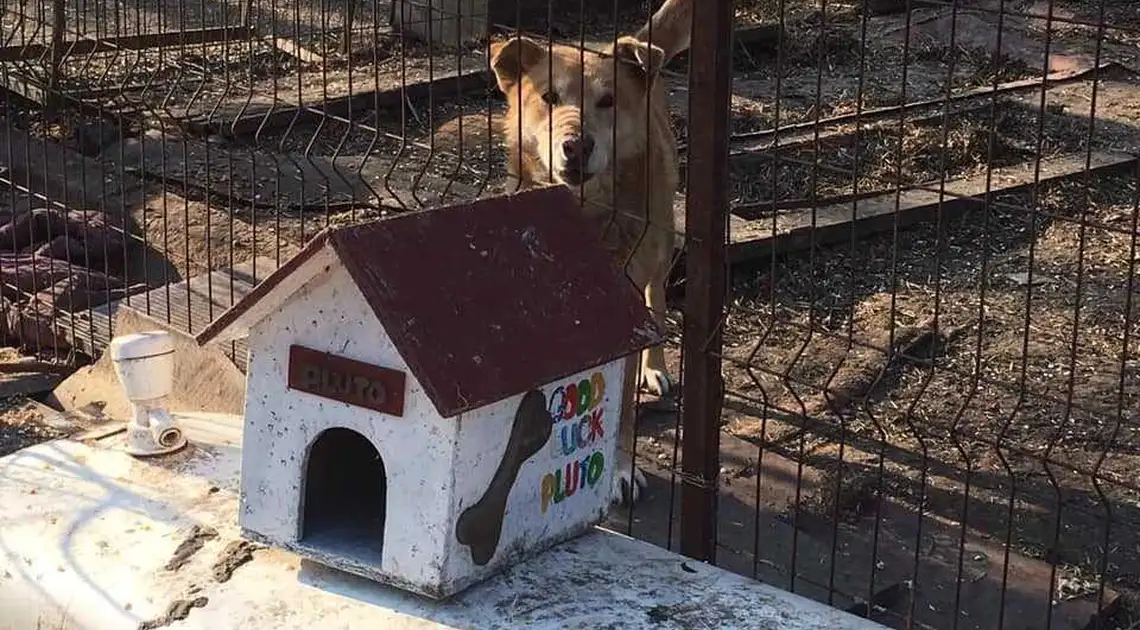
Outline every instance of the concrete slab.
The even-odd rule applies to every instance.
[[[177,385],[168,401],[170,408],[234,414],[240,414],[244,411],[245,376],[226,355],[223,345],[201,347],[186,333],[157,319],[149,317],[131,308],[116,308],[114,316],[114,335],[123,335],[153,330],[167,330],[173,333],[177,357],[174,378]],[[123,418],[131,416],[131,407],[118,381],[110,355],[101,348],[98,360],[94,363],[79,369],[57,386],[47,402],[66,410],[71,410],[93,404],[100,406],[105,417]]]
[[[0,459],[0,617],[0,630],[113,630],[160,627],[209,629],[442,628],[504,629],[509,628],[812,628],[872,630],[882,626],[784,591],[683,557],[601,528],[539,556],[442,604],[309,563],[285,551],[262,549],[243,559],[236,522],[241,427],[237,416],[197,413],[179,415],[192,446],[176,455],[149,461],[136,460],[120,452],[122,434],[86,443],[69,440],[46,442]],[[165,569],[181,544],[181,567]],[[192,533],[195,544],[182,545]]]

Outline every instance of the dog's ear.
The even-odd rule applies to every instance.
[[[522,36],[516,36],[506,41],[493,42],[490,47],[490,65],[495,75],[499,90],[505,93],[520,80],[527,70],[541,61],[545,58],[546,50],[538,41]]]
[[[660,47],[629,36],[625,36],[618,39],[614,47],[614,55],[619,61],[636,69],[645,77],[651,80],[656,77],[664,65],[665,53]]]

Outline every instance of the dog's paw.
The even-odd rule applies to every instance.
[[[643,491],[647,484],[645,476],[639,469],[632,465],[632,461],[629,456],[619,451],[615,468],[613,474],[612,501],[624,505],[630,505],[639,501]]]
[[[674,382],[667,371],[646,367],[641,370],[640,377],[640,386],[650,393],[659,397],[665,397],[671,394],[676,386]]]

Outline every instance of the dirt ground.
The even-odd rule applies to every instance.
[[[61,430],[44,421],[43,413],[23,395],[0,399],[0,457],[34,444],[62,436]],[[0,348],[0,364],[6,364],[18,361],[21,357],[20,352],[13,348]]]
[[[4,456],[26,447],[45,441],[61,437],[62,433],[43,422],[42,414],[24,399],[20,398],[11,398],[0,402],[0,457]]]
[[[737,277],[737,304],[729,320],[726,378],[730,394],[771,409],[762,415],[728,412],[726,430],[750,440],[788,448],[820,465],[835,457],[836,437],[867,439],[867,452],[848,444],[845,461],[858,470],[852,478],[874,473],[880,457],[870,444],[886,443],[906,457],[886,464],[885,490],[960,521],[962,478],[930,470],[970,470],[973,500],[1002,506],[1015,483],[1018,506],[1053,509],[1058,491],[1066,495],[1066,527],[1101,529],[1106,505],[1114,506],[1113,540],[1121,549],[1113,554],[1114,578],[1134,580],[1140,575],[1140,554],[1133,553],[1138,493],[1132,484],[1136,447],[1132,423],[1140,396],[1140,365],[1127,341],[1140,333],[1136,297],[1138,173],[1098,177],[1091,191],[1078,182],[1043,187],[1036,202],[1023,196],[995,200],[1034,209],[1037,214],[1000,207],[898,235],[862,240],[857,247],[838,248]],[[1021,548],[1081,563],[1097,557],[1098,539],[1069,534],[1052,543],[1052,518],[1017,523]],[[1006,525],[1000,511],[971,510],[970,526],[1000,534]],[[828,430],[801,434],[802,422],[779,420],[782,414],[816,416]],[[1081,229],[1073,220],[1083,219],[1103,227]]]
[[[1140,205],[1140,172],[1134,164],[1116,171],[1068,177],[1028,191],[993,193],[986,205],[920,225],[739,265],[733,272],[731,307],[724,330],[728,404],[722,421],[726,435],[786,458],[817,478],[790,513],[856,512],[862,531],[878,530],[864,496],[883,498],[997,543],[1065,569],[1070,584],[1106,583],[1127,593],[1140,588],[1140,486],[1133,481],[1140,441],[1134,426],[1140,403],[1137,216]],[[438,55],[377,29],[358,27],[351,52],[340,52],[342,15],[291,1],[257,17],[323,59],[303,61],[265,39],[135,52],[86,55],[65,63],[65,85],[82,99],[132,113],[101,124],[68,108],[51,116],[8,103],[6,122],[99,159],[111,177],[140,179],[143,192],[125,208],[172,280],[266,256],[283,260],[320,227],[491,193],[502,185],[505,158],[494,128],[503,105],[492,89],[443,88],[376,107],[370,95],[346,103],[339,98],[487,67],[482,45]],[[981,0],[952,3],[882,2],[738,1],[738,22],[759,27],[736,46],[730,153],[733,213],[754,225],[857,197],[987,174],[988,169],[1089,152],[1132,152],[1140,146],[1140,11],[1132,0]],[[645,5],[616,12],[612,0],[597,0],[591,18],[568,11],[528,15],[527,29],[570,39],[603,41],[645,19]],[[659,469],[670,470],[677,431],[666,422],[648,427],[641,446]],[[665,73],[678,137],[686,141],[688,91],[683,60]],[[0,451],[44,437],[19,411],[0,418]],[[179,15],[187,26],[217,25],[229,12],[220,3]],[[297,105],[324,108],[327,114],[269,119]],[[357,14],[358,24],[383,22],[386,3]],[[724,456],[732,479],[746,478],[749,465]],[[169,26],[175,12],[154,8],[149,16]],[[682,315],[675,302],[670,320],[676,339]],[[253,126],[249,133],[226,132],[239,122]],[[1046,74],[1057,81],[1042,91],[1038,81]]]
[[[882,497],[1000,542],[1008,535],[1011,551],[1055,565],[1094,592],[1101,583],[1129,594],[1117,623],[1130,626],[1140,573],[1135,415],[1140,403],[1140,365],[1134,341],[1140,330],[1137,283],[1140,170],[1134,165],[1118,172],[1076,177],[1040,186],[1035,192],[992,195],[989,206],[918,228],[857,239],[735,269],[732,305],[724,332],[728,405],[724,431],[817,471],[834,490],[799,497],[798,511],[834,518],[833,509],[864,517],[873,510],[860,496]],[[1041,108],[1041,90],[968,112],[939,114],[931,121],[894,123],[887,128],[837,139],[828,154],[809,145],[789,164],[736,165],[739,202],[828,196],[952,178],[1048,156],[1108,148],[1132,151],[1140,146],[1140,81],[1126,71],[1050,89]],[[966,50],[955,71],[921,71],[922,64],[946,65],[947,51],[935,46],[918,52],[908,103],[952,90],[1041,76],[1042,55],[1032,64]],[[838,58],[850,45],[812,52],[828,62],[780,79],[787,91],[803,80],[815,102],[792,112],[793,121],[853,112],[858,101],[818,95],[830,87],[858,81],[858,60]],[[866,108],[894,104],[901,53],[881,47],[862,87]],[[1134,5],[1108,2],[1104,12],[1131,30],[1107,36],[1102,49],[1135,45],[1140,16]],[[1087,26],[1068,25],[1063,40],[1070,61],[1088,53]],[[1097,19],[1087,3],[1057,3],[1053,11],[1075,20]],[[673,430],[646,435],[643,448],[668,462],[673,455],[653,446]],[[760,129],[775,125],[774,107],[757,108]],[[1135,52],[1114,58],[1135,69]],[[852,38],[852,16],[836,39]],[[1032,27],[1022,50],[1035,54]],[[766,204],[753,204],[752,216],[763,216]],[[882,70],[889,83],[875,87]]]

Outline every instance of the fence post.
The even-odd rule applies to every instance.
[[[720,417],[724,391],[721,368],[721,327],[726,299],[727,276],[728,174],[728,145],[732,75],[733,1],[729,0],[703,0],[701,11],[694,17],[690,51],[687,194],[685,229],[685,283],[681,420],[683,431],[681,507],[681,553],[696,559],[715,562]]]
[[[43,100],[43,104],[49,113],[54,113],[59,105],[62,87],[60,81],[61,67],[67,51],[65,46],[66,24],[66,0],[52,0],[52,24],[50,62],[47,85]]]

